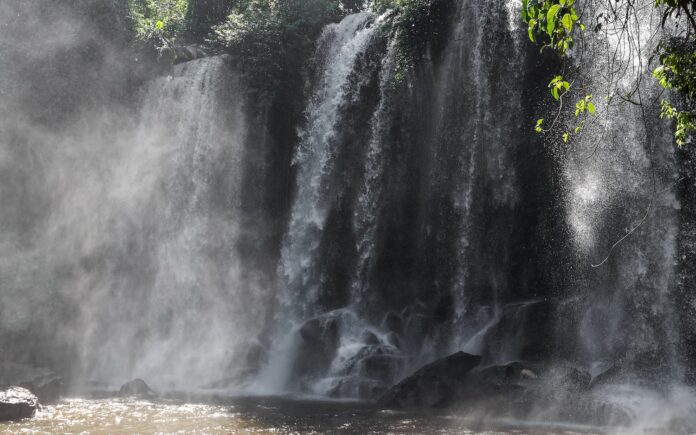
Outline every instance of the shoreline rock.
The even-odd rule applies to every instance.
[[[548,365],[537,365],[520,362],[480,367],[481,357],[459,352],[424,366],[388,390],[377,403],[386,408],[437,412],[444,409],[484,420],[491,418],[509,418],[523,420],[532,417],[546,421],[566,421],[599,425],[628,425],[632,419],[625,410],[593,394],[590,374],[571,365],[564,364]]]
[[[6,390],[0,392],[0,421],[15,421],[33,417],[39,406],[39,401],[36,395],[25,388],[19,387],[11,387]]]
[[[122,396],[150,397],[154,397],[156,394],[145,382],[145,381],[139,378],[137,378],[122,385],[119,391],[119,395]]]
[[[49,404],[58,401],[63,393],[64,385],[61,377],[51,370],[47,368],[39,367],[34,367],[22,364],[6,362],[0,363],[0,389],[16,386],[26,388],[36,395],[42,404]]]

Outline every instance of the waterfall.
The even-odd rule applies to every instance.
[[[149,275],[143,289],[94,288],[87,296],[86,324],[104,324],[120,340],[129,337],[138,338],[138,348],[132,349],[133,344],[121,341],[115,343],[105,336],[105,330],[89,330],[84,339],[87,359],[117,351],[135,356],[129,369],[134,374],[140,373],[158,385],[195,387],[221,379],[220,373],[234,374],[245,341],[255,331],[246,329],[251,321],[249,306],[258,306],[252,294],[247,294],[241,277],[242,267],[236,247],[240,226],[240,204],[246,121],[242,106],[242,93],[223,56],[190,62],[175,66],[169,75],[153,80],[143,93],[143,107],[133,140],[136,154],[124,156],[128,165],[117,169],[113,186],[116,203],[124,206],[122,212],[136,215],[138,224],[146,227],[128,228],[128,237],[139,241],[146,250],[151,274],[136,268],[129,273],[144,273]],[[110,373],[120,373],[118,368],[97,359],[94,363],[95,378],[104,379]],[[137,159],[144,154],[155,154],[155,159],[143,167]],[[159,373],[164,366],[170,366],[166,373]]]
[[[340,131],[347,102],[354,98],[369,77],[370,71],[362,75],[355,70],[373,42],[377,28],[374,15],[367,13],[358,13],[347,17],[340,23],[327,26],[318,41],[315,81],[306,111],[306,125],[300,129],[300,143],[293,162],[297,169],[297,189],[287,232],[282,248],[279,270],[283,311],[271,364],[260,377],[265,379],[260,389],[275,391],[286,388],[291,376],[295,359],[299,358],[296,337],[298,323],[322,313],[320,305],[322,300],[335,299],[329,303],[338,303],[336,292],[326,297],[328,276],[333,270],[323,271],[326,252],[321,250],[322,237],[327,235],[327,220],[332,209],[337,206],[345,194],[340,183],[341,145]]]
[[[270,365],[263,373],[265,391],[292,389],[339,396],[372,395],[411,369],[439,355],[465,347],[468,351],[487,352],[492,360],[502,362],[519,356],[518,336],[497,330],[499,321],[517,332],[526,320],[515,300],[505,276],[510,274],[509,232],[522,223],[514,220],[520,206],[514,157],[524,137],[515,132],[523,125],[520,90],[497,87],[497,83],[518,81],[524,66],[499,59],[522,59],[517,37],[518,28],[510,25],[510,14],[515,8],[504,2],[461,2],[455,13],[449,43],[427,72],[399,70],[400,33],[387,31],[390,13],[378,19],[364,13],[351,15],[338,24],[327,26],[319,42],[313,67],[311,95],[296,157],[297,187],[279,269],[283,311]],[[488,331],[501,337],[486,341],[482,338]]]
[[[516,25],[517,3],[464,1],[443,13],[452,23],[443,43],[426,49],[423,60],[410,69],[401,65],[400,33],[388,31],[389,14],[377,19],[362,12],[327,27],[320,39],[311,71],[311,94],[296,156],[297,186],[279,268],[282,305],[272,359],[266,374],[278,373],[268,391],[289,389],[334,396],[373,396],[412,369],[458,349],[483,355],[486,362],[499,364],[522,359],[553,358],[561,348],[591,371],[627,355],[666,352],[674,360],[675,333],[669,300],[676,235],[674,210],[678,205],[669,187],[676,181],[672,155],[656,142],[669,140],[655,121],[644,129],[639,110],[630,111],[630,122],[619,121],[619,112],[608,114],[600,132],[581,137],[572,153],[542,143],[530,127],[535,113],[522,103],[535,93],[545,94],[542,67],[528,61],[534,48],[524,44],[524,29]],[[659,218],[645,224],[646,235],[629,243],[634,249],[612,254],[608,266],[591,268],[599,252],[607,253],[606,241],[642,216],[648,206]],[[627,337],[627,322],[634,322],[640,337]],[[584,66],[602,78],[603,63]]]
[[[437,77],[433,142],[439,144],[433,151],[435,158],[430,174],[434,195],[446,194],[457,219],[452,250],[457,260],[449,277],[454,310],[452,322],[446,329],[454,331],[450,339],[452,350],[464,349],[477,354],[484,351],[480,337],[500,320],[510,289],[503,277],[511,272],[505,240],[497,237],[514,228],[513,214],[520,198],[514,153],[523,145],[514,132],[524,128],[520,87],[500,85],[507,83],[518,83],[523,79],[524,55],[518,44],[519,27],[513,24],[518,13],[514,2],[460,2],[453,32]],[[508,214],[490,230],[498,247],[483,239],[475,220]],[[482,308],[475,282],[481,276],[489,282],[486,296],[489,300]],[[477,260],[484,252],[502,248],[496,261]],[[502,362],[516,356],[499,354],[495,357]],[[476,271],[481,265],[489,270]],[[491,203],[482,206],[482,200]],[[444,216],[435,219],[448,219]]]
[[[357,58],[364,53],[376,28],[372,23],[375,18],[366,12],[347,17],[340,24],[328,26],[320,38],[317,51],[319,72],[316,86],[306,110],[307,124],[301,131],[300,144],[293,163],[298,167],[298,189],[291,213],[289,227],[282,253],[281,269],[286,287],[287,300],[285,306],[298,307],[300,316],[313,315],[312,306],[302,305],[317,300],[322,277],[317,269],[320,239],[325,227],[328,212],[340,198],[341,191],[331,191],[330,178],[335,175],[337,162],[337,130],[339,126],[341,106],[348,95],[349,80],[356,79],[352,75]]]
[[[241,217],[240,202],[247,123],[240,83],[227,57],[212,57],[174,66],[168,74],[150,81],[143,90],[135,117],[111,107],[82,115],[78,123],[57,135],[31,133],[28,149],[40,149],[42,157],[33,168],[46,179],[36,178],[35,189],[55,192],[39,227],[11,258],[3,251],[2,274],[16,279],[2,282],[3,326],[22,332],[26,324],[47,324],[57,348],[74,349],[78,360],[72,362],[76,380],[105,382],[114,385],[140,375],[159,388],[193,388],[243,372],[247,354],[253,351],[254,338],[263,325],[265,303],[259,291],[243,279],[244,266],[237,251]],[[15,313],[6,316],[7,306]]]
[[[158,389],[234,388],[253,394],[301,393],[329,397],[374,398],[422,365],[460,350],[482,356],[481,367],[522,361],[548,366],[568,364],[596,375],[608,367],[648,366],[663,380],[679,380],[686,368],[684,326],[693,323],[692,268],[688,267],[693,219],[676,193],[692,168],[679,168],[668,129],[653,106],[609,106],[597,96],[644,78],[632,92],[643,101],[658,101],[660,90],[647,76],[652,47],[641,53],[620,32],[586,37],[587,49],[596,54],[591,61],[570,50],[570,64],[590,79],[599,115],[567,144],[552,134],[536,135],[533,122],[557,109],[547,92],[557,61],[540,55],[520,24],[518,0],[447,0],[428,2],[426,18],[412,28],[400,27],[403,11],[355,13],[325,27],[304,70],[305,91],[272,93],[293,73],[292,84],[302,80],[299,70],[275,75],[262,92],[234,66],[245,64],[225,54],[160,68],[116,99],[110,87],[93,100],[89,89],[65,91],[79,102],[69,113],[55,113],[67,100],[45,109],[38,84],[53,68],[43,68],[25,88],[14,86],[50,49],[25,65],[17,42],[0,74],[0,170],[0,347],[22,363],[58,365],[78,382],[99,381],[105,388],[139,376]],[[648,39],[661,29],[648,0],[631,33]],[[616,53],[625,76],[613,76],[607,53]],[[560,128],[572,129],[577,118],[558,115]],[[92,60],[106,71],[114,60],[102,61]],[[49,99],[64,98],[52,88]],[[248,71],[268,66],[262,61]]]
[[[648,35],[662,32],[657,14],[652,8],[638,9],[636,20],[630,20],[630,34],[642,39],[643,52],[627,36],[607,30],[606,41],[590,38],[589,48],[599,54],[597,63],[575,60],[589,77],[593,77],[592,88],[611,96],[615,87],[622,93],[647,104],[643,107],[629,104],[607,105],[605,100],[597,102],[601,119],[590,124],[576,140],[572,150],[560,151],[566,194],[566,217],[569,221],[578,270],[573,291],[585,298],[575,309],[579,311],[576,346],[578,357],[596,365],[608,365],[620,358],[638,358],[660,370],[675,370],[678,335],[676,324],[679,316],[674,307],[675,267],[678,231],[677,215],[681,206],[674,193],[678,183],[673,141],[668,125],[658,119],[658,105],[646,102],[658,101],[661,89],[650,76],[652,67],[649,60],[655,49],[656,42],[651,43]]]

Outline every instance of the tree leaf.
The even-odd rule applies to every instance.
[[[567,32],[571,32],[573,27],[573,20],[570,14],[567,13],[563,15],[562,20],[562,24],[564,28],[565,28]]]
[[[553,36],[556,24],[557,16],[562,5],[557,4],[551,6],[551,7],[547,13],[547,32],[549,36]]]

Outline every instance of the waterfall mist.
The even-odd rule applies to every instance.
[[[660,121],[657,106],[610,106],[597,102],[598,118],[568,145],[556,137],[536,135],[533,126],[540,113],[554,115],[546,97],[557,62],[528,43],[515,0],[442,0],[429,3],[428,31],[413,37],[396,25],[400,11],[355,13],[325,27],[303,72],[306,88],[273,94],[254,89],[245,63],[226,53],[168,66],[144,45],[133,41],[112,2],[83,0],[49,7],[40,0],[0,3],[0,274],[0,360],[52,367],[75,383],[111,387],[138,376],[160,389],[221,389],[252,394],[307,394],[321,397],[375,399],[421,366],[459,351],[481,356],[481,371],[529,362],[554,375],[570,367],[593,381],[613,369],[627,371],[617,384],[607,383],[586,394],[596,403],[620,405],[640,428],[664,417],[690,419],[683,379],[693,365],[688,328],[695,300],[689,285],[690,217],[679,189],[692,181],[679,166],[669,127]],[[636,52],[633,40],[587,38],[599,62],[571,56],[572,65],[592,77],[596,89],[624,88],[649,74],[649,52]],[[526,417],[543,420],[563,418],[563,411],[551,401],[528,404]],[[641,37],[661,31],[658,22],[644,9],[634,31]],[[633,91],[644,101],[658,101],[659,89],[646,79]],[[606,53],[615,53],[625,75],[613,77]],[[541,386],[561,404],[558,377]],[[572,126],[573,119],[558,118],[559,125]],[[664,398],[672,412],[654,405]]]
[[[252,266],[244,265],[238,254],[240,236],[251,230],[243,225],[242,191],[248,129],[252,124],[244,114],[244,93],[227,57],[208,58],[179,65],[157,78],[150,79],[132,97],[119,101],[111,95],[93,95],[94,90],[128,92],[122,88],[131,79],[123,69],[138,55],[105,41],[93,23],[68,8],[47,8],[37,1],[20,7],[3,4],[3,31],[3,53],[18,53],[15,62],[2,63],[2,76],[10,78],[4,90],[0,161],[2,169],[0,263],[0,326],[3,355],[38,365],[67,366],[74,382],[98,381],[112,386],[136,376],[145,377],[158,388],[194,388],[243,372],[258,331],[264,327],[266,300]],[[61,72],[65,55],[90,56],[92,69],[83,73]],[[48,35],[12,33],[15,16],[23,27],[27,18],[44,32],[62,36],[45,46]],[[60,89],[45,97],[41,95],[44,79]],[[25,70],[35,63],[40,71]],[[59,79],[69,79],[75,82],[60,84]]]

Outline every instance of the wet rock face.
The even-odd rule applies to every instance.
[[[457,391],[457,386],[466,378],[467,374],[481,362],[481,357],[460,352],[454,354],[425,366],[389,390],[379,401],[384,405],[404,408],[421,407],[442,407],[451,403],[455,398]]]
[[[531,364],[520,362],[484,367],[479,367],[481,357],[459,352],[425,366],[386,392],[379,401],[383,407],[404,409],[415,408],[447,408],[463,415],[482,416],[497,418],[527,419],[531,416],[540,420],[578,422],[600,425],[628,425],[632,419],[625,409],[605,399],[604,394],[593,385],[590,374],[573,366],[562,364],[553,365]]]
[[[150,397],[155,395],[155,392],[146,384],[144,380],[140,379],[135,379],[131,381],[126,383],[120,388],[119,393],[122,396],[129,396]]]
[[[0,392],[0,421],[15,421],[27,418],[32,418],[37,410],[39,403],[37,396],[26,389],[21,387],[12,387],[8,389]]]
[[[366,323],[347,310],[338,310],[306,321],[297,329],[297,349],[293,363],[293,378],[289,380],[290,386],[315,394],[326,395],[330,397],[347,397],[365,399],[377,399],[404,374],[407,367],[408,356],[391,343],[391,335]]]
[[[300,329],[299,332],[301,342],[297,360],[295,362],[295,372],[301,376],[307,376],[316,373],[326,371],[330,365],[336,353],[339,343],[339,318],[332,316],[326,316],[308,320]]]
[[[64,385],[61,378],[51,370],[46,368],[39,368],[21,364],[5,362],[0,364],[0,389],[12,386],[19,386],[27,389],[34,393],[43,404],[53,403],[59,399],[62,393]]]

